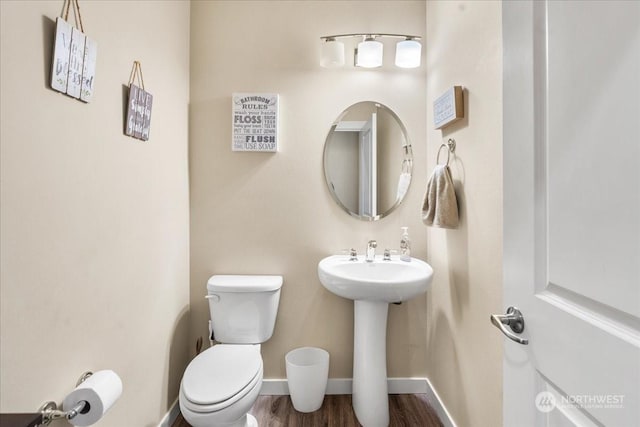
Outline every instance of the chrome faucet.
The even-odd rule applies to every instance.
[[[375,253],[377,245],[377,242],[374,240],[370,240],[367,245],[365,262],[373,262],[375,258]]]

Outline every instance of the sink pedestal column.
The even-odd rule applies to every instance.
[[[386,338],[388,307],[388,303],[362,300],[354,300],[354,350],[353,383],[352,397],[354,410],[359,421],[364,427],[387,427],[389,423],[389,412],[386,361]]]

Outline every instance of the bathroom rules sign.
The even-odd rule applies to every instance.
[[[239,151],[277,152],[278,128],[279,94],[251,93],[233,93],[232,98],[232,151]]]

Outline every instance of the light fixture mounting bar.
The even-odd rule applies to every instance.
[[[347,34],[339,34],[335,35],[321,36],[320,39],[324,41],[330,40],[334,40],[339,38],[358,37],[385,37],[402,38],[410,40],[421,40],[421,36],[411,35],[398,34],[386,33],[351,33]]]

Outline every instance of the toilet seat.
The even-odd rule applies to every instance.
[[[263,366],[259,345],[235,345],[219,344],[208,349],[194,358],[185,371],[181,384],[181,393],[184,398],[184,405],[192,411],[200,413],[210,413],[229,407],[249,393],[261,382],[263,374]]]

